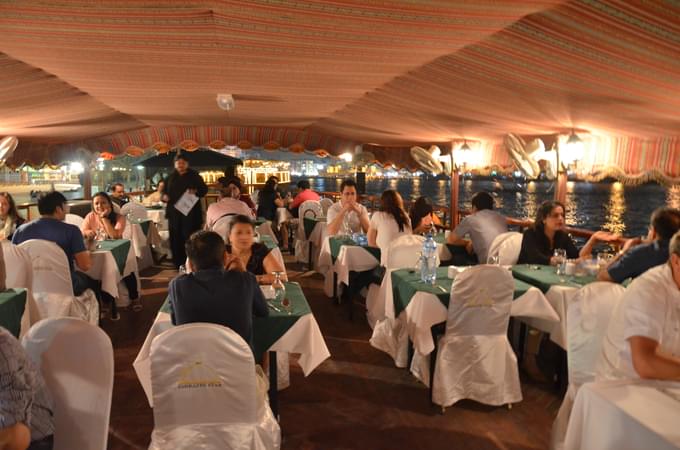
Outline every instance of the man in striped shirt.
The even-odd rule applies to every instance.
[[[51,450],[53,445],[54,421],[52,400],[47,390],[42,376],[39,370],[29,358],[15,337],[5,329],[0,326],[0,449],[5,450],[25,449],[34,450]]]

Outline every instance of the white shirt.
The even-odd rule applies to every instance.
[[[659,350],[664,353],[680,357],[680,290],[673,279],[672,271],[667,263],[648,270],[634,280],[628,287],[610,322],[607,333],[603,341],[602,352],[598,362],[597,379],[640,379],[633,366],[631,349],[628,339],[635,336],[647,337],[659,343]]]
[[[351,211],[348,213],[349,221],[349,225],[351,229],[352,233],[357,233],[362,232],[360,217],[364,215],[368,215],[367,209],[363,205],[359,204],[358,205],[360,209],[360,213],[356,213],[355,211]],[[327,223],[330,223],[337,218],[338,215],[341,214],[343,207],[341,202],[335,202],[327,211]],[[342,224],[338,229],[338,231],[334,234],[343,234],[343,229]]]
[[[487,262],[488,252],[491,245],[496,236],[507,231],[507,225],[506,218],[498,212],[487,209],[477,211],[477,212],[464,218],[453,232],[460,238],[464,238],[468,234],[472,243],[473,249],[478,259],[479,263],[483,264]]]
[[[410,224],[406,223],[402,232],[400,232],[396,221],[392,215],[386,212],[375,212],[370,221],[370,228],[377,230],[376,242],[381,251],[381,265],[385,266],[387,261],[387,254],[390,243],[400,236],[406,234],[411,234],[411,229]]]

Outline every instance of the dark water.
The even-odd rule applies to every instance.
[[[605,182],[601,183],[569,182],[567,197],[567,225],[592,230],[602,229],[628,236],[638,236],[646,234],[650,216],[657,207],[667,205],[680,209],[680,186],[668,188],[655,184],[649,184],[637,186],[625,186],[620,183]],[[478,191],[488,191],[493,193],[496,198],[496,206],[503,214],[517,218],[533,218],[540,203],[554,198],[553,183],[540,181],[531,182],[519,189],[510,183],[502,186],[491,181],[475,180],[461,180],[459,206],[463,209],[470,209],[470,198]],[[450,197],[450,180],[431,177],[422,177],[418,179],[377,179],[367,180],[366,194],[379,194],[388,189],[397,189],[405,200],[413,200],[421,196],[427,196],[435,205],[448,206]],[[338,191],[342,179],[320,178],[308,178],[315,191]]]

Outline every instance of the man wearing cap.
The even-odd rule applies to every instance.
[[[221,185],[220,192],[220,200],[214,203],[209,206],[206,215],[206,229],[210,229],[218,219],[226,215],[244,215],[248,217],[254,217],[252,210],[245,202],[239,200],[241,193],[241,183],[239,179],[234,176],[229,178],[221,178],[219,181]]]

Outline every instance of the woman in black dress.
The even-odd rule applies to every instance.
[[[557,201],[545,201],[539,206],[533,226],[524,231],[518,263],[553,265],[557,265],[559,261],[554,255],[554,249],[564,249],[568,259],[586,258],[591,255],[593,246],[599,241],[607,242],[617,240],[619,236],[603,231],[595,232],[579,252],[570,236],[564,231],[565,223],[565,208],[563,204]]]
[[[254,237],[254,223],[249,217],[242,215],[236,215],[232,221],[229,236],[229,243],[226,247],[227,252],[240,258],[247,270],[255,275],[259,284],[271,284],[274,280],[273,272],[284,272],[282,279],[286,281],[285,270],[271,252],[269,248],[261,243],[255,242]]]
[[[208,188],[198,172],[189,168],[189,164],[185,156],[178,151],[175,160],[175,171],[168,177],[163,198],[167,201],[166,216],[168,223],[173,264],[177,268],[186,262],[185,244],[193,232],[200,230],[203,224],[203,216],[200,199],[186,216],[176,209],[174,205],[187,191],[201,197],[206,196]]]

